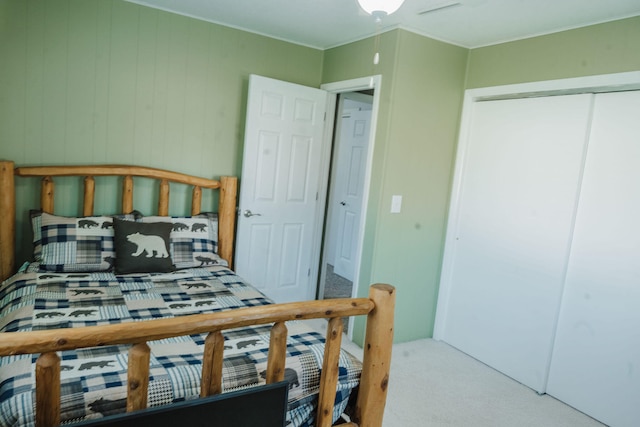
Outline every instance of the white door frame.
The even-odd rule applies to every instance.
[[[320,88],[328,92],[327,110],[330,115],[325,122],[325,147],[331,147],[333,142],[333,130],[335,123],[335,111],[337,107],[337,95],[341,93],[374,89],[371,118],[370,137],[366,160],[361,217],[358,233],[358,246],[355,257],[356,268],[353,280],[352,297],[358,294],[358,288],[362,250],[362,244],[364,239],[365,221],[368,203],[373,161],[373,155],[375,147],[375,139],[380,100],[382,75],[376,75],[324,84]],[[331,150],[325,150],[321,161],[326,171],[325,179],[321,182],[320,192],[322,199],[318,206],[324,209],[327,203],[329,182],[328,175],[328,166],[330,162]],[[322,231],[324,224],[324,220],[317,223],[316,235],[324,236]],[[318,262],[313,268],[312,277],[318,277],[318,270],[322,262]],[[320,291],[324,290],[324,270],[320,275]],[[324,255],[317,252],[314,258],[324,262]],[[348,337],[352,339],[353,328],[349,327]],[[324,219],[323,211],[318,217]],[[320,251],[320,245],[316,245],[317,250]],[[322,298],[321,292],[318,298]]]
[[[453,231],[457,230],[462,177],[468,144],[472,118],[473,104],[478,101],[505,99],[587,93],[609,92],[640,89],[640,71],[563,79],[499,86],[473,89],[469,89],[465,91],[452,188],[449,213],[445,243],[433,337],[437,340],[443,339],[446,327],[445,323],[451,291],[451,277],[453,270],[452,260],[455,235]]]

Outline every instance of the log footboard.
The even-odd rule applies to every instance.
[[[109,325],[27,332],[0,333],[0,356],[41,353],[36,365],[36,427],[52,427],[60,424],[60,361],[56,351],[130,343],[128,374],[127,412],[146,408],[150,350],[146,342],[160,339],[193,334],[208,333],[204,352],[201,397],[221,393],[224,330],[247,326],[273,323],[267,365],[267,384],[284,380],[287,333],[285,321],[324,318],[329,319],[321,377],[316,425],[322,427],[331,426],[338,371],[338,363],[342,334],[342,316],[367,315],[367,322],[363,368],[353,423],[346,425],[381,426],[387,391],[393,334],[393,316],[395,301],[395,288],[385,284],[371,285],[369,298],[341,299],[278,304],[172,318]]]

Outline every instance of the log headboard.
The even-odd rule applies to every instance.
[[[237,177],[223,176],[220,180],[208,179],[160,169],[147,167],[120,165],[54,166],[14,167],[14,162],[0,160],[0,280],[4,280],[15,272],[16,204],[15,177],[42,177],[41,196],[41,209],[45,212],[54,214],[54,178],[66,176],[84,177],[84,196],[81,215],[86,216],[93,215],[96,176],[111,176],[122,177],[122,203],[121,212],[126,213],[133,211],[134,176],[154,179],[159,182],[159,199],[157,215],[168,216],[170,182],[192,185],[191,215],[195,215],[201,213],[202,189],[220,189],[218,202],[219,232],[218,238],[219,254],[232,268],[236,215]]]

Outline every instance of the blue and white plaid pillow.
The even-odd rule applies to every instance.
[[[172,259],[176,269],[197,267],[217,264],[226,266],[226,262],[217,255],[218,247],[218,217],[216,213],[204,213],[194,216],[171,217],[153,216],[146,216],[142,218],[141,222],[171,222],[173,226],[170,236],[170,250]]]
[[[135,221],[139,217],[137,213],[123,215],[82,217],[62,217],[38,211],[32,211],[31,216],[34,238],[34,261],[39,262],[42,269],[50,271],[63,272],[92,271],[106,271],[112,269],[115,258],[113,223],[113,217],[131,221]]]

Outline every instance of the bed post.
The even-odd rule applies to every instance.
[[[218,215],[219,221],[218,239],[219,245],[218,251],[220,256],[229,263],[229,268],[233,268],[233,258],[236,212],[237,178],[229,176],[225,176],[221,177],[221,185],[219,199]]]
[[[393,338],[395,295],[395,288],[387,284],[375,284],[370,287],[369,298],[375,303],[375,307],[368,315],[367,319],[362,373],[355,411],[355,421],[359,427],[382,426],[383,416],[387,393]]]
[[[14,162],[8,161],[0,160],[0,281],[4,281],[14,273],[15,265],[15,236],[16,218],[14,168]]]

